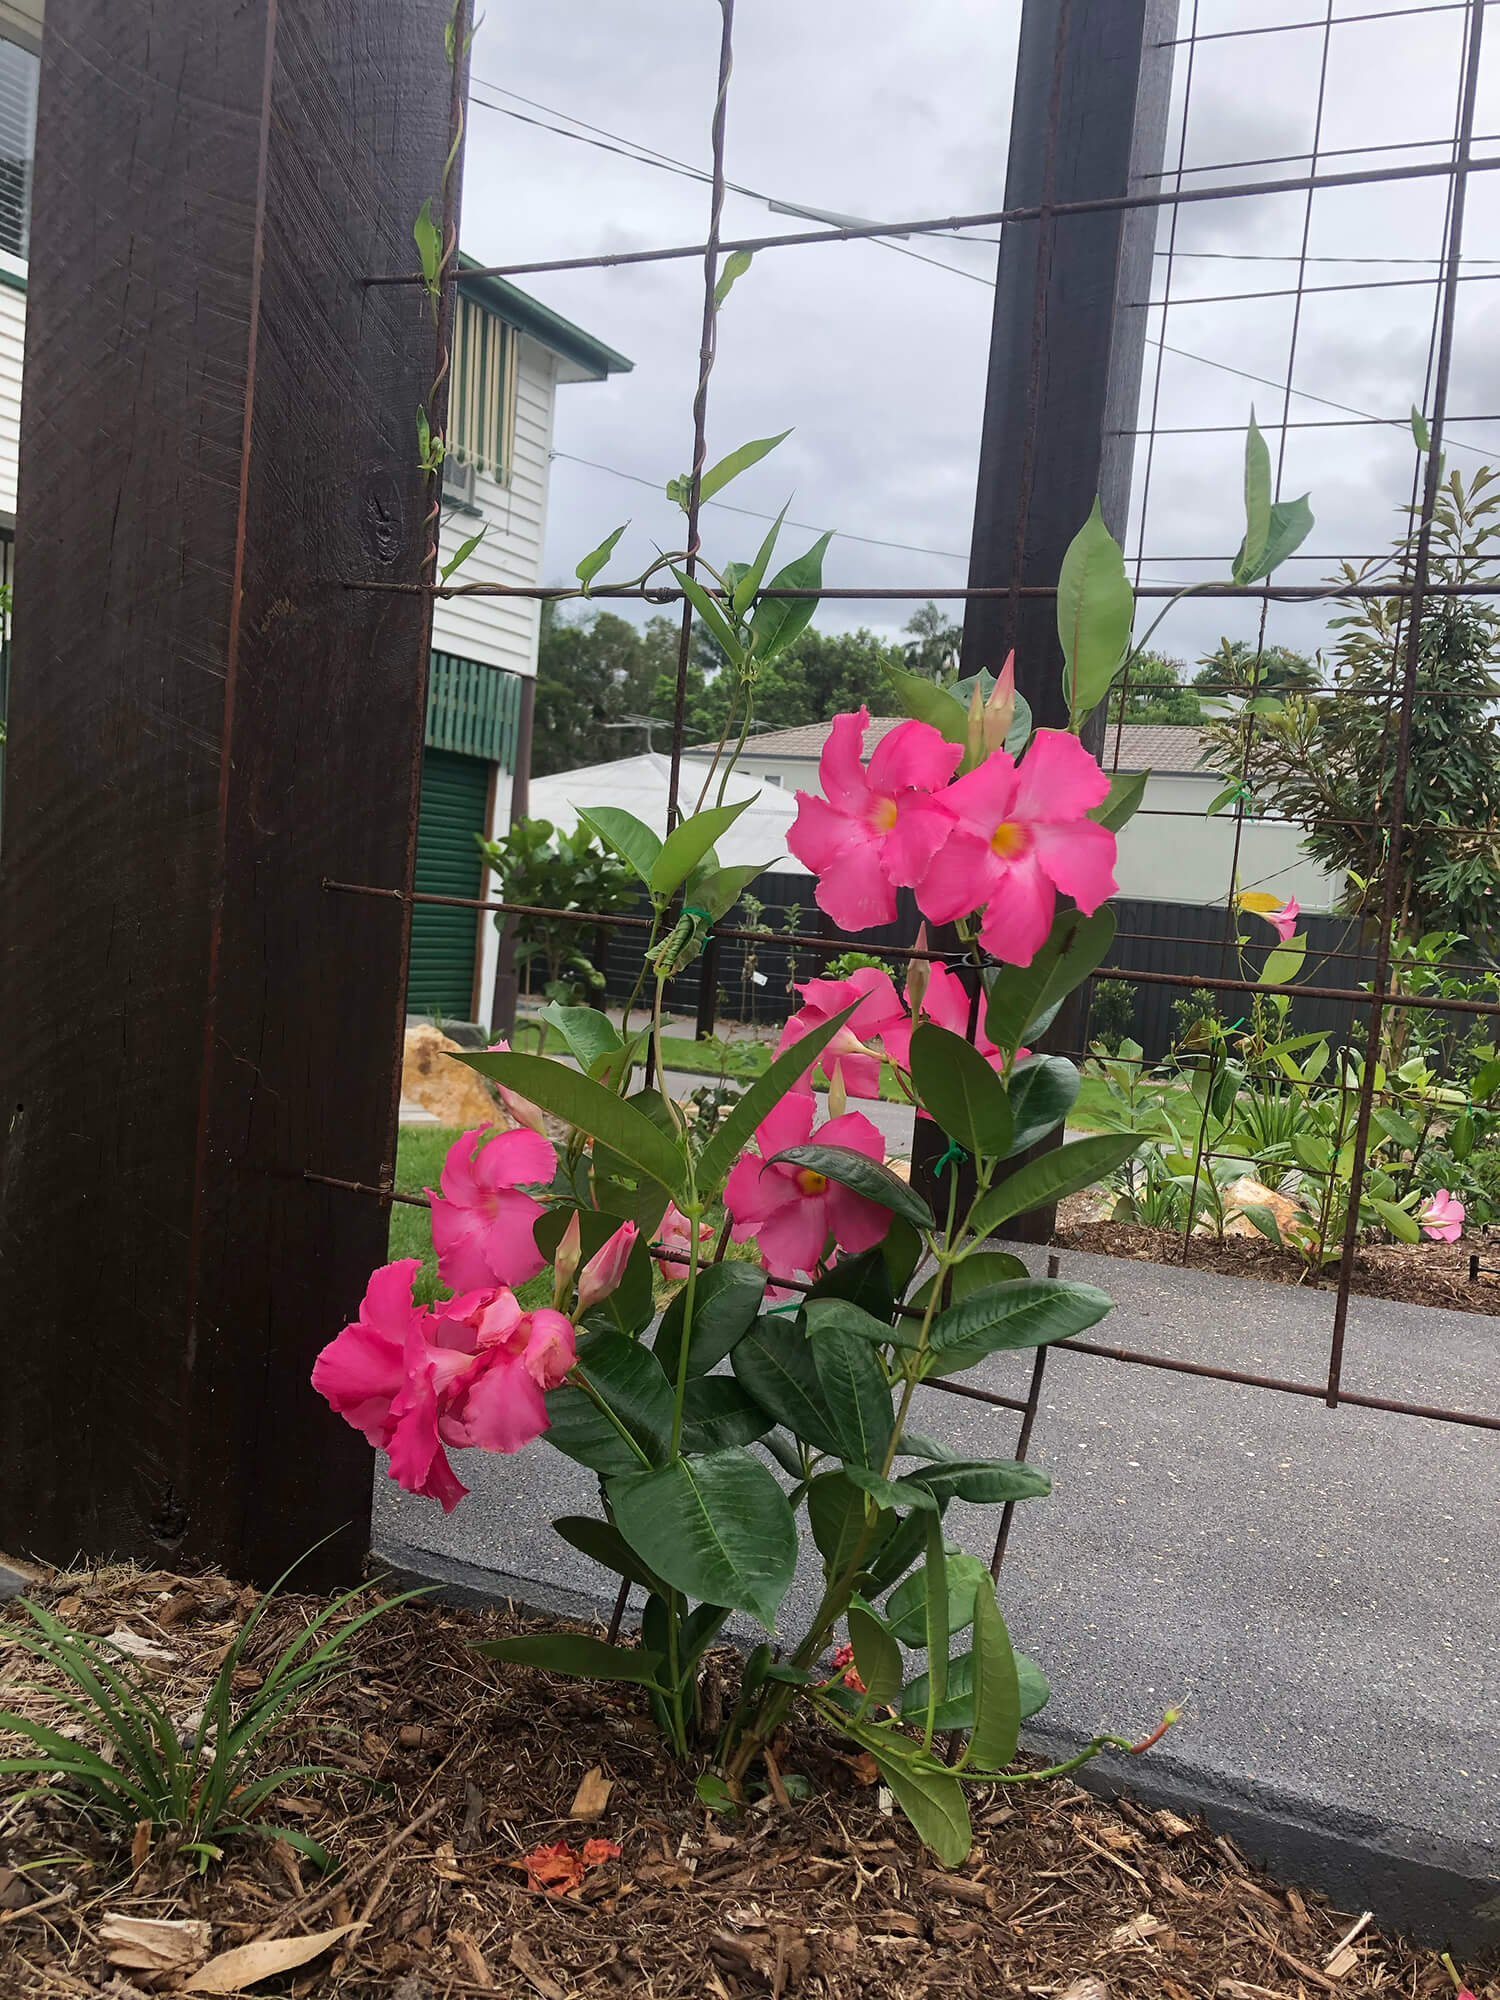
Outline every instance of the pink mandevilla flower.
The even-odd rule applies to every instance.
[[[657,1267],[663,1279],[672,1282],[686,1279],[690,1268],[687,1260],[691,1243],[691,1223],[674,1202],[669,1204],[656,1234],[656,1242],[661,1248],[681,1252],[680,1257],[657,1257]],[[713,1242],[715,1232],[712,1223],[699,1224],[698,1236],[700,1247]]]
[[[835,718],[819,762],[822,796],[798,792],[798,816],[787,836],[788,847],[818,878],[815,894],[818,905],[842,927],[856,931],[895,920],[897,886],[917,886],[951,822],[930,795],[948,782],[963,753],[961,745],[948,743],[932,726],[910,719],[891,729],[874,749],[867,769],[861,762],[863,736],[871,718],[863,707]],[[910,809],[916,800],[927,801],[927,809],[917,814]]]
[[[911,1035],[922,1020],[927,1020],[968,1040],[969,995],[962,978],[939,963],[931,963],[926,982],[910,1018],[903,1015],[898,1024],[884,1025],[881,1037],[887,1053],[898,1068],[909,1071]],[[986,1035],[981,1008],[971,1043],[998,1074],[1003,1074],[1005,1062],[1003,1051]],[[1016,1060],[1024,1060],[1030,1051],[1018,1048]]]
[[[458,1292],[523,1283],[541,1270],[547,1260],[535,1245],[534,1228],[544,1211],[542,1203],[519,1190],[525,1185],[551,1182],[557,1164],[552,1143],[523,1126],[484,1138],[493,1128],[480,1126],[461,1135],[448,1152],[441,1177],[441,1196],[430,1189],[433,1239],[442,1282]]]
[[[1279,910],[1263,910],[1261,914],[1283,944],[1288,943],[1297,927],[1297,919],[1303,913],[1295,896],[1288,896]]]
[[[758,1237],[765,1268],[775,1277],[787,1278],[799,1271],[810,1275],[819,1267],[830,1231],[840,1249],[852,1253],[873,1247],[886,1235],[891,1217],[886,1209],[810,1168],[787,1163],[767,1164],[777,1152],[809,1141],[817,1109],[811,1090],[789,1092],[758,1127],[754,1138],[760,1156],[746,1152],[731,1171],[723,1198],[733,1220],[732,1235],[736,1242]],[[850,1112],[825,1122],[818,1130],[818,1143],[848,1147],[883,1163],[884,1145],[877,1127],[861,1113]]]
[[[887,1028],[905,1022],[905,1015],[890,975],[873,967],[860,967],[845,979],[816,978],[794,989],[802,996],[803,1006],[787,1021],[777,1046],[777,1055],[851,1004],[858,1002],[855,1013],[825,1046],[816,1066],[830,1084],[838,1071],[849,1096],[872,1098],[879,1097],[879,1055],[866,1046],[866,1039],[883,1036]]]
[[[544,1116],[540,1108],[532,1102],[506,1086],[496,1083],[495,1087],[506,1110],[519,1126],[524,1126],[545,1137],[546,1130]],[[489,1052],[510,1053],[510,1043],[502,1037],[488,1045]]]
[[[582,1314],[614,1292],[623,1280],[625,1270],[639,1234],[639,1224],[633,1220],[626,1222],[615,1232],[583,1267],[578,1279],[578,1312]]]
[[[1096,761],[1069,732],[1038,729],[1020,765],[1003,749],[947,788],[940,798],[915,808],[913,818],[931,821],[936,813],[950,813],[956,821],[917,886],[917,899],[925,915],[936,922],[949,923],[983,908],[980,940],[994,957],[1018,965],[1029,964],[1049,934],[1058,890],[1070,896],[1089,915],[1114,891],[1115,835],[1086,816],[1108,794],[1109,780]]]
[[[318,1355],[312,1383],[338,1413],[389,1456],[389,1475],[410,1492],[436,1498],[450,1512],[466,1492],[446,1456],[445,1445],[514,1453],[548,1428],[544,1392],[562,1382],[575,1358],[573,1323],[551,1308],[525,1314],[508,1288],[469,1292],[430,1308],[415,1307],[410,1290],[420,1260],[407,1258],[372,1273],[359,1316]]]
[[[1425,1234],[1431,1239],[1452,1242],[1458,1241],[1462,1235],[1466,1214],[1466,1205],[1446,1188],[1439,1188],[1418,1213],[1418,1219]]]

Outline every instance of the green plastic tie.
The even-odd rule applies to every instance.
[[[940,1178],[950,1164],[961,1166],[968,1161],[969,1156],[963,1147],[950,1138],[947,1149],[935,1164],[935,1178]]]

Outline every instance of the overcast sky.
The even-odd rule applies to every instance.
[[[919,237],[905,245],[949,270],[871,243],[763,253],[726,306],[710,400],[710,461],[748,438],[795,426],[784,446],[724,496],[750,508],[837,530],[825,581],[890,585],[965,581],[996,252],[988,246]],[[1282,493],[1310,491],[1318,526],[1290,577],[1303,581],[1386,546],[1413,477],[1408,407],[1423,403],[1446,187],[1437,179],[1318,194],[1310,213],[1308,286],[1416,281],[1304,296],[1295,327],[1292,297],[1195,305],[1194,297],[1294,287],[1308,203],[1301,193],[1203,204],[1179,212],[1167,311],[1152,310],[1147,353],[1144,405],[1160,426],[1243,426],[1252,400],[1277,458],[1282,391],[1226,370],[1293,382],[1292,423],[1286,438]],[[727,141],[728,177],[779,198],[873,218],[973,211],[1002,205],[1018,0],[739,0]],[[694,165],[705,165],[720,23],[714,0],[555,0],[544,6],[493,5],[475,40],[464,246],[489,262],[701,241],[708,211],[705,186],[523,123],[493,106],[562,124],[562,113]],[[1188,185],[1307,172],[1306,157],[1232,173],[1223,164],[1309,152],[1322,96],[1323,171],[1445,158],[1455,119],[1462,11],[1431,6],[1411,19],[1383,0],[1333,0],[1333,16],[1388,15],[1334,26],[1323,73],[1325,0],[1199,0],[1184,154]],[[681,538],[682,518],[659,487],[689,465],[702,266],[686,262],[523,279],[535,295],[634,359],[633,373],[559,392],[545,581],[568,581],[579,556],[628,518],[617,575]],[[1129,556],[1152,582],[1224,576],[1241,531],[1239,434],[1163,436],[1137,452]],[[1452,464],[1467,470],[1500,455],[1500,292],[1483,280],[1462,289],[1450,410],[1491,420],[1451,427]],[[1162,628],[1166,649],[1190,660],[1225,632],[1253,637],[1254,611],[1189,601]],[[1472,177],[1464,248],[1470,272],[1500,276],[1500,174]],[[753,552],[764,525],[712,506],[703,515],[706,551],[724,561]],[[1267,638],[1313,647],[1324,620],[1308,608],[1272,607]],[[1500,134],[1500,20],[1492,24],[1478,131]],[[724,225],[735,236],[798,226],[731,193]],[[821,623],[898,628],[906,606],[832,604]],[[1169,165],[1179,159],[1188,50],[1178,48]],[[1320,26],[1268,36],[1222,32],[1312,20]],[[1347,424],[1350,410],[1395,419],[1390,429]],[[1157,255],[1156,298],[1167,288],[1168,259]],[[787,529],[788,554],[813,538]]]

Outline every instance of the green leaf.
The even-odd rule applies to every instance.
[[[650,871],[648,885],[655,898],[668,898],[691,873],[699,861],[721,836],[754,801],[748,798],[735,804],[705,809],[680,823],[667,837]]]
[[[671,573],[713,637],[733,666],[743,665],[744,649],[737,634],[717,602],[696,578],[673,564]]]
[[[649,883],[651,871],[661,850],[662,842],[655,832],[633,815],[621,808],[603,806],[590,809],[578,808],[578,818],[608,846],[618,853],[645,883]]]
[[[883,1462],[893,1426],[892,1392],[874,1345],[838,1325],[824,1323],[809,1336],[814,1365],[840,1444],[840,1456],[849,1464],[872,1468]]]
[[[1141,806],[1150,775],[1149,771],[1112,774],[1109,792],[1104,801],[1089,812],[1088,818],[1117,834]]]
[[[1256,1229],[1279,1249],[1287,1248],[1278,1221],[1273,1211],[1263,1203],[1247,1202],[1238,1205],[1238,1210]]]
[[[865,1561],[869,1560],[896,1529],[896,1517],[885,1510],[878,1510],[871,1524],[866,1493],[839,1470],[818,1475],[809,1486],[807,1496],[809,1522],[815,1545],[824,1561],[825,1573],[830,1579],[840,1577],[851,1562],[863,1538]]]
[[[853,1191],[921,1229],[932,1229],[936,1225],[927,1203],[885,1165],[852,1148],[820,1143],[814,1140],[778,1151],[767,1164],[785,1163],[808,1169]],[[803,1050],[811,1037],[794,1044],[794,1050]]]
[[[1051,1478],[1037,1467],[1014,1460],[953,1459],[939,1460],[902,1475],[896,1486],[915,1485],[927,1490],[942,1505],[955,1498],[975,1504],[995,1504],[1046,1496],[1051,1492]]]
[[[846,1024],[859,1002],[855,1002],[797,1041],[773,1061],[768,1070],[745,1090],[715,1131],[700,1157],[697,1176],[700,1196],[707,1200],[719,1192],[731,1168],[753,1137],[757,1126],[795,1085],[842,1026]]]
[[[816,1336],[823,1328],[838,1329],[875,1347],[888,1343],[911,1347],[918,1345],[919,1336],[913,1321],[893,1325],[887,1320],[879,1319],[850,1299],[809,1293],[804,1310],[809,1335]],[[842,1266],[837,1264],[830,1276],[836,1275]]]
[[[736,617],[743,618],[759,589],[787,510],[788,503],[781,509],[763,541],[755,558],[734,581],[731,591],[731,606]]]
[[[488,530],[489,523],[487,521],[478,531],[464,540],[457,549],[454,554],[441,568],[441,582],[445,583],[466,561],[483,540]]]
[[[514,1090],[585,1134],[604,1143],[631,1168],[676,1195],[684,1188],[685,1164],[677,1145],[633,1104],[566,1065],[529,1054],[485,1051],[459,1054],[453,1058]]]
[[[1246,437],[1244,480],[1246,528],[1240,549],[1232,567],[1232,581],[1237,585],[1245,585],[1255,577],[1266,552],[1271,520],[1271,474],[1269,451],[1256,423],[1253,408]]]
[[[772,1426],[772,1418],[732,1375],[695,1376],[685,1384],[682,1450],[699,1454],[711,1453],[751,1442],[763,1436]]]
[[[619,1286],[586,1314],[581,1324],[591,1330],[622,1333],[633,1337],[649,1324],[655,1313],[648,1235],[642,1230],[631,1249]],[[553,1205],[534,1227],[537,1248],[548,1259],[554,1258],[569,1219],[576,1215],[579,1224],[581,1264],[592,1258],[621,1227],[622,1217],[587,1206],[574,1207]]]
[[[1129,645],[1135,605],[1121,549],[1105,527],[1097,496],[1089,517],[1065,553],[1058,582],[1057,624],[1064,657],[1063,688],[1075,728],[1103,699]]]
[[[1011,1218],[1051,1204],[1103,1180],[1135,1152],[1143,1142],[1140,1133],[1104,1134],[1069,1143],[1021,1166],[979,1202],[970,1224],[976,1236],[986,1236]]]
[[[722,307],[736,281],[750,269],[753,252],[738,250],[729,254],[717,279],[714,290],[714,303],[716,308]]]
[[[1410,1244],[1420,1243],[1420,1228],[1416,1217],[1393,1202],[1371,1197],[1369,1203],[1391,1231],[1400,1241]]]
[[[638,1555],[671,1585],[697,1599],[750,1612],[770,1630],[795,1568],[798,1540],[794,1516],[784,1491],[764,1464],[744,1450],[728,1450],[697,1458],[682,1458],[661,1469],[611,1478],[607,1490],[620,1532]]]
[[[817,608],[817,599],[779,599],[762,597],[755,607],[751,623],[753,652],[757,661],[763,664],[785,651],[809,624]],[[775,575],[769,587],[775,589],[821,589],[823,559],[832,536],[829,530],[807,551]]]
[[[714,870],[690,886],[690,899],[707,909],[714,922],[721,921],[739,900],[744,891],[763,871],[768,864],[736,864],[731,866]]]
[[[930,1688],[930,1704],[927,1726],[930,1735],[932,1709],[946,1698],[950,1635],[948,1568],[940,1517],[935,1515],[927,1519],[927,1553],[923,1569],[925,1634]],[[969,1615],[973,1616],[972,1602]]]
[[[735,450],[702,473],[699,488],[700,501],[706,501],[744,471],[764,458],[792,433],[790,429],[771,437],[750,441]]]
[[[948,1696],[935,1715],[935,1729],[972,1728],[974,1720],[973,1653],[968,1652],[952,1657],[949,1663]],[[1023,1721],[1044,1708],[1050,1696],[1050,1689],[1041,1669],[1025,1655],[1013,1654],[1018,1680],[1020,1715]],[[928,1703],[929,1678],[925,1673],[905,1685],[900,1709],[904,1718],[925,1717]]]
[[[859,1308],[858,1315],[848,1321],[853,1330],[864,1332],[867,1337],[894,1338],[889,1325],[896,1298],[883,1242],[870,1250],[843,1257],[819,1276],[806,1296],[810,1328],[822,1314],[824,1303],[841,1302]],[[878,1336],[870,1335],[869,1325],[872,1321],[885,1330]]]
[[[604,1013],[586,1006],[566,1006],[553,1001],[541,1010],[540,1019],[560,1033],[569,1051],[585,1071],[590,1071],[601,1056],[620,1054],[623,1046],[618,1030]]]
[[[616,546],[630,524],[626,522],[613,530],[597,547],[582,558],[575,568],[575,575],[583,586],[585,597],[593,579],[606,565]]]
[[[895,1705],[900,1699],[904,1674],[901,1649],[874,1612],[852,1603],[846,1616],[856,1670],[864,1683],[869,1701],[880,1706]]]
[[[605,1568],[653,1592],[662,1592],[662,1583],[635,1555],[611,1523],[594,1517],[566,1516],[553,1520],[553,1530],[571,1546]]]
[[[887,664],[884,670],[904,713],[935,728],[948,742],[967,746],[967,715],[965,705],[952,693],[925,676]]]
[[[1261,986],[1293,983],[1305,962],[1307,939],[1305,933],[1297,933],[1290,940],[1268,952],[1257,981]]]
[[[926,1487],[914,1482],[893,1479],[871,1468],[852,1463],[845,1466],[845,1475],[850,1482],[872,1497],[881,1507],[904,1513],[941,1514],[941,1504]]]
[[[1021,1719],[1021,1702],[1017,1667],[1006,1625],[995,1598],[994,1589],[988,1581],[976,1591],[973,1626],[974,1692],[974,1721],[969,1747],[970,1762],[982,1769],[997,1770],[1005,1768],[1015,1758]]]
[[[763,1316],[733,1350],[730,1361],[736,1377],[769,1414],[799,1440],[821,1452],[839,1455],[840,1447],[837,1432],[814,1363],[810,1342],[800,1327],[783,1316]]]
[[[471,1650],[485,1657],[515,1664],[524,1664],[573,1677],[655,1684],[664,1661],[659,1654],[612,1645],[588,1636],[561,1632],[537,1632],[489,1641],[472,1642]]]
[[[1414,403],[1411,407],[1410,421],[1413,438],[1418,450],[1425,452],[1430,451],[1431,445],[1430,431],[1426,418]]]
[[[994,1352],[1030,1348],[1078,1335],[1104,1318],[1113,1306],[1110,1296],[1097,1288],[1065,1279],[1029,1278],[1012,1280],[988,1287],[935,1316],[929,1334],[930,1373],[945,1375],[964,1370]]]
[[[669,1455],[674,1403],[672,1388],[655,1356],[642,1345],[616,1332],[587,1335],[579,1345],[577,1368],[613,1415],[613,1422],[582,1387],[569,1380],[546,1398],[549,1427],[544,1436],[556,1449],[605,1476],[638,1470],[645,1464],[664,1464]]]
[[[1264,551],[1252,574],[1242,580],[1249,583],[1266,578],[1304,542],[1315,523],[1306,494],[1294,500],[1273,502],[1270,511],[1270,524]]]
[[[924,1843],[944,1867],[957,1868],[967,1859],[973,1844],[967,1804],[961,1781],[952,1775],[915,1768],[909,1755],[897,1751],[889,1738],[872,1738],[869,1747],[889,1789]]]
[[[972,1252],[950,1272],[951,1282],[948,1305],[953,1305],[1000,1282],[1015,1278],[1030,1278],[1029,1268],[1021,1259],[1008,1252],[982,1250]],[[910,1302],[917,1310],[925,1311],[932,1287],[941,1284],[941,1276],[936,1276],[920,1286]]]
[[[1064,1057],[1041,1056],[1016,1064],[1011,1073],[1010,1097],[1015,1129],[1010,1156],[1021,1154],[1064,1123],[1077,1098],[1080,1086],[1079,1071]]]
[[[1414,1153],[1420,1150],[1422,1142],[1416,1127],[1402,1115],[1387,1107],[1377,1106],[1372,1113],[1373,1121],[1385,1137],[1403,1149]]]
[[[950,1138],[962,1145],[973,1158],[1004,1158],[1012,1143],[1013,1125],[1008,1093],[1000,1078],[968,1040],[933,1023],[925,1021],[917,1027],[910,1040],[911,1075],[920,1102]]]
[[[911,1650],[921,1650],[927,1642],[927,1580],[924,1566],[910,1574],[889,1594],[884,1609],[885,1620],[896,1637]],[[977,1558],[960,1551],[947,1550],[943,1565],[949,1587],[945,1621],[949,1634],[966,1629],[972,1620],[975,1595],[981,1586],[994,1590],[987,1566]]]
[[[435,285],[441,260],[441,233],[432,216],[432,204],[430,196],[424,203],[413,225],[413,237],[418,250],[424,279],[429,289]]]
[[[766,1275],[754,1266],[735,1261],[700,1268],[696,1285],[688,1361],[689,1377],[706,1375],[730,1352],[752,1327],[765,1293]],[[686,1302],[685,1288],[677,1293],[664,1313],[652,1345],[658,1359],[671,1381],[677,1378]]]
[[[1061,911],[1055,919],[1048,939],[1028,967],[1001,966],[991,985],[986,1010],[987,1033],[1009,1055],[1024,1041],[1028,1032],[1039,1033],[1049,1023],[1063,999],[1098,967],[1115,939],[1115,912],[1106,906],[1087,919],[1075,910]]]

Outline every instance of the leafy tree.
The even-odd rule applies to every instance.
[[[657,615],[642,628],[602,608],[576,620],[563,617],[553,602],[542,606],[531,772],[539,776],[621,757],[644,747],[645,732],[636,737],[624,725],[628,716],[650,714],[653,695],[663,674],[675,675],[679,628],[675,620]]]
[[[518,820],[500,840],[477,839],[487,867],[497,875],[504,900],[560,911],[573,909],[605,914],[633,910],[637,900],[636,876],[580,822],[571,833],[559,832],[544,817]],[[516,921],[516,964],[523,966],[540,965],[542,989],[548,999],[574,1005],[603,989],[606,979],[600,970],[602,926],[596,936],[592,953],[586,949],[585,926],[576,920],[532,914],[514,920],[496,912],[497,927]]]
[[[759,730],[786,728],[829,720],[837,712],[865,704],[873,714],[890,713],[894,702],[883,668],[907,664],[902,648],[863,628],[853,633],[824,633],[808,628],[777,658],[755,669],[750,691],[753,719]],[[744,718],[743,681],[721,663],[705,671],[702,653],[695,653],[688,677],[687,737],[717,741],[731,718],[736,732]],[[675,658],[669,671],[658,680],[651,713],[669,721],[675,687]]]
[[[1398,747],[1398,714],[1406,652],[1405,598],[1342,599],[1348,609],[1330,623],[1332,686],[1326,691],[1258,695],[1213,729],[1218,766],[1234,791],[1245,771],[1252,805],[1305,824],[1307,851],[1346,879],[1347,908],[1378,911],[1384,896]],[[1500,690],[1492,671],[1500,657],[1500,614],[1479,598],[1428,598],[1421,617],[1395,907],[1398,936],[1409,941],[1439,928],[1460,929],[1491,957],[1500,943],[1500,720],[1492,708]],[[1453,472],[1441,490],[1430,549],[1433,581],[1452,584],[1495,580],[1500,554],[1500,482],[1482,467],[1467,484]],[[1415,545],[1414,528],[1394,544],[1399,572],[1409,578]],[[1371,572],[1345,564],[1337,582],[1360,585]]]
[[[1186,668],[1184,663],[1148,650],[1132,663],[1128,680],[1111,691],[1107,722],[1111,727],[1120,722],[1200,726],[1207,718],[1199,696],[1181,684]]]
[[[957,679],[963,632],[962,624],[952,622],[934,601],[930,600],[915,612],[904,628],[911,637],[904,648],[904,664],[908,670],[929,677],[945,687]]]
[[[1272,695],[1311,691],[1319,684],[1318,662],[1283,646],[1268,646],[1259,651],[1247,641],[1222,638],[1217,650],[1200,658],[1198,671],[1193,678],[1193,687],[1212,695],[1250,689]]]

